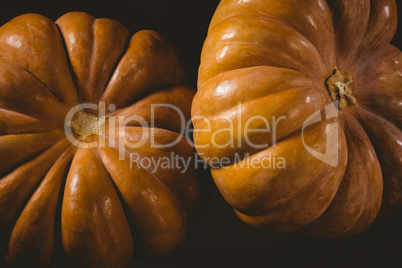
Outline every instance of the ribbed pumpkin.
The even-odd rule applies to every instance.
[[[158,33],[151,31],[139,31],[130,38],[129,31],[118,22],[108,19],[97,19],[85,13],[73,12],[64,15],[55,22],[41,15],[29,14],[17,17],[0,28],[0,230],[5,234],[6,258],[8,262],[19,265],[38,266],[50,266],[56,247],[63,252],[70,266],[89,267],[121,267],[127,264],[137,247],[153,256],[163,255],[175,249],[184,238],[188,221],[202,209],[204,203],[199,176],[192,164],[187,170],[174,166],[164,168],[153,162],[146,167],[138,165],[139,158],[155,159],[169,157],[171,153],[186,159],[194,156],[194,149],[185,137],[180,134],[182,120],[176,110],[160,106],[152,110],[152,104],[169,104],[179,109],[188,120],[194,91],[184,86],[184,74],[173,49]],[[102,104],[107,109],[104,117],[96,117],[97,111],[83,108],[67,123],[66,118],[72,108],[83,103]],[[65,131],[70,125],[74,139],[85,144],[97,142],[92,148],[78,148],[68,140]],[[166,145],[178,139],[177,143],[166,149],[155,145]],[[125,146],[143,140],[142,146]],[[144,119],[145,126],[131,117]],[[111,122],[111,118],[121,118],[124,120]],[[101,136],[107,141],[101,147]]]
[[[390,213],[402,204],[402,57],[400,50],[389,44],[396,32],[397,24],[397,7],[394,0],[222,0],[212,19],[202,53],[197,92],[192,107],[195,130],[194,140],[197,150],[204,161],[212,165],[211,161],[224,163],[211,170],[214,180],[220,191],[244,222],[259,229],[277,232],[296,232],[321,237],[347,237],[358,233],[366,228],[377,218]],[[284,160],[282,167],[254,165],[270,157]]]

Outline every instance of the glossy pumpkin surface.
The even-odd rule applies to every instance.
[[[17,17],[0,28],[0,228],[6,244],[6,259],[9,263],[32,266],[50,266],[56,249],[61,249],[70,266],[89,267],[123,267],[136,251],[140,250],[151,256],[161,256],[175,249],[184,238],[188,221],[202,209],[204,203],[199,176],[192,165],[186,170],[174,167],[166,168],[150,163],[147,169],[135,164],[128,155],[134,154],[140,158],[153,158],[168,157],[171,153],[187,159],[194,157],[194,149],[180,133],[181,119],[174,110],[161,107],[151,110],[152,104],[169,104],[179,109],[188,120],[194,91],[184,86],[184,74],[173,49],[158,33],[151,31],[140,31],[131,36],[128,30],[118,22],[108,19],[97,19],[85,13],[74,12],[65,14],[55,22],[41,15],[29,14]],[[76,124],[74,137],[84,143],[100,142],[91,148],[79,148],[70,143],[65,132],[66,117],[71,109],[81,103],[102,104],[106,107],[105,128],[96,132],[80,131],[80,124]],[[179,142],[167,149],[155,146],[150,141],[163,146],[179,138]],[[139,141],[151,136],[138,147],[125,146]],[[88,111],[81,119],[97,118]],[[132,116],[141,117],[147,126],[141,125]],[[107,141],[101,146],[99,137],[104,137]],[[124,124],[118,121],[109,122],[119,116]]]
[[[397,8],[395,0],[304,0],[222,0],[212,19],[202,53],[197,92],[192,108],[195,130],[194,139],[197,150],[202,158],[213,167],[212,159],[229,160],[212,170],[213,178],[220,191],[244,222],[256,228],[277,232],[292,232],[321,237],[344,237],[356,234],[368,227],[377,218],[388,214],[402,205],[402,55],[399,49],[389,44],[397,29]],[[272,156],[284,158],[285,165],[280,168],[249,165]],[[257,118],[275,119],[276,128],[271,124],[269,129]],[[249,128],[256,131],[245,132]]]

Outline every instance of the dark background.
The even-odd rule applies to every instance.
[[[370,228],[358,235],[348,239],[326,240],[303,238],[292,235],[282,235],[262,233],[245,226],[235,215],[231,208],[220,195],[210,178],[206,177],[211,187],[209,204],[203,214],[190,225],[186,239],[176,251],[163,259],[151,262],[138,260],[133,260],[132,267],[202,267],[207,266],[216,267],[220,266],[231,267],[289,267],[402,267],[402,209],[390,216],[373,224]],[[66,12],[75,11],[85,11],[96,17],[112,18],[119,21],[133,32],[142,29],[151,29],[163,33],[175,46],[188,73],[188,84],[195,88],[201,48],[206,35],[209,22],[219,1],[215,0],[150,0],[112,1],[103,2],[81,0],[80,2],[68,1],[55,1],[51,4],[34,1],[27,2],[13,1],[2,2],[0,9],[0,25],[21,14],[28,13],[39,13],[55,20]],[[399,29],[392,43],[402,49],[402,27],[399,21]],[[402,18],[402,5],[399,11],[399,17]]]

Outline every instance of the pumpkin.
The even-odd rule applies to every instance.
[[[375,220],[391,213],[402,205],[402,55],[399,49],[389,44],[397,29],[397,7],[394,0],[304,0],[222,0],[213,16],[203,48],[198,81],[198,90],[192,105],[195,146],[202,159],[211,166],[213,179],[222,194],[243,222],[253,227],[271,232],[285,233],[290,232],[322,238],[335,238],[352,236],[364,230]]]
[[[6,245],[5,256],[8,263],[30,266],[49,266],[58,248],[71,266],[88,267],[124,267],[136,251],[151,257],[165,255],[176,248],[183,240],[188,223],[203,207],[204,201],[200,177],[192,164],[186,170],[181,166],[159,166],[156,161],[173,156],[193,160],[195,149],[182,134],[181,121],[190,118],[191,102],[195,92],[185,86],[184,73],[173,48],[159,33],[146,30],[140,31],[131,36],[128,30],[115,20],[97,19],[86,13],[74,12],[65,14],[55,22],[39,14],[28,14],[17,17],[0,28],[0,225]]]

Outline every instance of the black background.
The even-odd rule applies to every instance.
[[[176,251],[163,259],[150,262],[136,259],[132,263],[130,267],[202,267],[207,266],[216,267],[220,266],[231,267],[301,267],[402,267],[402,209],[374,224],[370,228],[358,235],[347,239],[327,240],[304,238],[292,235],[282,235],[262,233],[245,226],[235,215],[231,208],[220,195],[210,178],[206,177],[210,186],[210,199],[207,207],[203,214],[190,224],[186,239]],[[206,35],[209,22],[219,1],[215,0],[150,0],[110,1],[104,2],[83,0],[79,2],[67,1],[55,1],[51,3],[11,1],[3,2],[0,8],[0,25],[19,15],[26,13],[39,13],[55,20],[66,12],[75,11],[85,11],[96,17],[112,18],[119,21],[133,32],[143,29],[151,29],[161,32],[175,45],[179,55],[188,73],[188,84],[195,88],[201,48]],[[402,49],[402,27],[399,21],[399,29],[392,43]],[[399,17],[402,18],[402,5],[399,11]]]

